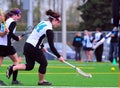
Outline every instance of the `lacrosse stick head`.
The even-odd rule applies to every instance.
[[[21,36],[22,37],[29,34],[33,31],[33,26],[28,26],[25,31]]]
[[[32,26],[28,26],[26,30],[26,33],[28,33],[32,32],[34,27]]]
[[[78,68],[76,68],[76,71],[81,75],[87,78],[92,78],[92,75],[88,73],[83,72],[83,71]]]

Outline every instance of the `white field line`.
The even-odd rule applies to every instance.
[[[54,72],[48,72],[45,74],[53,75],[58,74],[59,76],[59,74],[63,75],[68,74],[69,75],[73,74],[77,74],[77,72],[63,72],[65,73],[61,72],[56,72],[58,73]],[[113,72],[115,73],[111,72],[89,72],[89,73],[97,75],[101,75],[104,74],[102,75],[115,74],[119,74],[119,72]],[[20,73],[19,71],[19,74],[23,74],[27,75],[28,74],[32,75],[35,74],[39,74],[36,72],[27,71],[25,72],[21,71]],[[0,72],[0,74],[6,74],[6,72]]]

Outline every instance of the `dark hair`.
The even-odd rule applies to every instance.
[[[18,15],[16,14],[21,14],[21,13],[20,9],[16,8],[13,8],[10,12],[10,13],[14,14]]]
[[[7,11],[4,16],[5,16],[5,20],[6,20],[10,17],[14,15],[18,15],[22,13],[21,12],[20,9],[16,8],[14,8],[12,9]]]
[[[97,31],[101,32],[102,30],[102,28],[98,27],[97,26],[96,31]]]
[[[59,14],[55,12],[50,9],[47,11],[46,12],[47,17],[48,16],[50,21],[52,21],[53,19],[60,20],[58,18],[61,16]]]

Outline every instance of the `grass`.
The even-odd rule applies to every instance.
[[[118,81],[119,77],[118,69],[118,65],[113,65],[112,63],[106,62],[102,63],[92,62],[84,62],[68,61],[69,62],[74,65],[78,67],[84,71],[88,73],[90,73],[94,76],[91,78],[86,78],[78,74],[77,73],[74,69],[70,67],[65,64],[55,60],[49,60],[48,63],[49,63],[47,68],[47,72],[45,78],[47,80],[53,83],[53,85],[49,88],[62,88],[67,87],[65,88],[75,87],[73,88],[78,87],[78,88],[81,87],[118,87]],[[25,85],[21,85],[25,87],[22,88],[29,86],[29,87],[36,86],[37,88],[38,78],[38,72],[39,64],[36,63],[36,64],[33,70],[31,71],[19,71],[18,79]],[[0,67],[0,80],[2,80],[10,86],[14,87],[14,85],[11,85],[12,76],[11,79],[8,79],[5,77],[7,65],[8,66],[12,64],[11,60],[7,60],[5,59],[3,63],[2,67]],[[111,71],[111,67],[114,67],[115,69],[115,71]],[[45,87],[43,88],[47,88],[49,87]],[[40,88],[42,88],[41,86]]]

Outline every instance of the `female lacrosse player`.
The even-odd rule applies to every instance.
[[[11,10],[5,14],[6,25],[9,30],[9,31],[8,35],[7,32],[4,36],[0,36],[0,65],[1,67],[4,57],[9,56],[12,61],[13,61],[13,65],[17,65],[18,63],[18,58],[15,48],[13,47],[11,39],[13,39],[17,41],[21,40],[23,38],[19,36],[16,36],[14,33],[16,29],[16,21],[20,19],[21,17],[20,13],[22,12],[17,8],[15,8]],[[20,84],[20,83],[17,79],[17,75],[18,71],[15,71],[13,74],[12,84]]]
[[[32,70],[34,68],[35,62],[35,61],[39,63],[40,64],[38,72],[39,78],[38,86],[39,85],[50,85],[53,83],[47,82],[48,81],[44,80],[44,76],[46,72],[47,64],[48,64],[45,56],[44,55],[43,51],[47,51],[43,44],[43,41],[46,36],[48,41],[48,42],[51,49],[54,54],[58,57],[59,61],[63,62],[64,60],[64,58],[59,54],[54,46],[53,38],[54,39],[53,27],[55,28],[59,26],[61,21],[61,18],[59,14],[51,10],[47,10],[49,11],[46,11],[46,15],[50,18],[47,18],[50,20],[46,21],[42,21],[35,27],[33,31],[28,38],[25,44],[24,49],[24,54],[26,58],[26,64],[19,64],[15,66],[9,66],[9,70],[8,68],[6,76],[7,74],[8,78],[9,78],[14,71],[19,70]]]
[[[5,36],[3,35],[5,35],[10,32],[9,31],[7,28],[5,30],[4,26],[4,22],[3,24],[4,19],[5,19],[3,15],[1,13],[0,18],[0,38],[3,37]],[[5,86],[6,84],[1,80],[0,79],[0,84],[1,86]],[[1,62],[0,64],[1,66]]]

